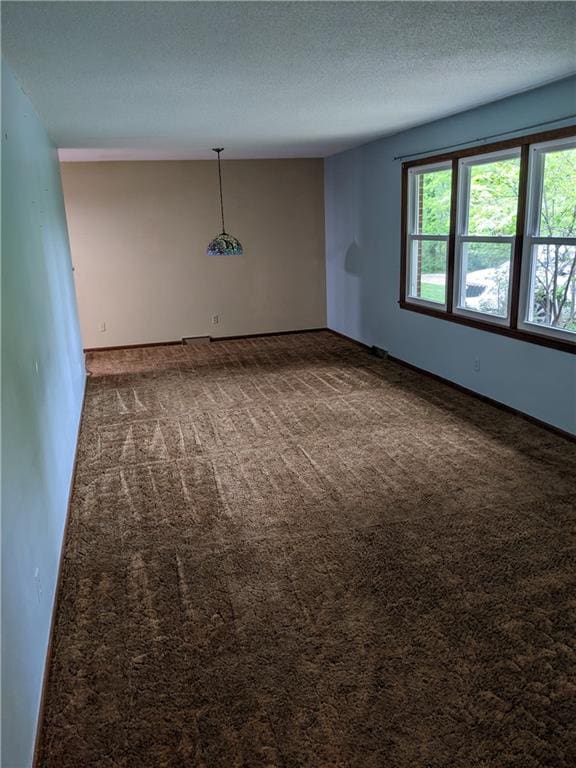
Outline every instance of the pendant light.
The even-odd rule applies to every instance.
[[[241,243],[235,237],[225,232],[223,199],[222,188],[222,180],[220,154],[224,148],[214,148],[213,151],[217,153],[218,159],[218,166],[220,201],[222,228],[222,232],[213,239],[209,244],[207,250],[207,255],[211,256],[224,255],[243,255],[243,249]]]

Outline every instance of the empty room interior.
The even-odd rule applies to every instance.
[[[4,768],[574,768],[576,764],[576,2],[22,2],[2,1],[2,570],[1,763]]]

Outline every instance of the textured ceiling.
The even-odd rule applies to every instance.
[[[576,3],[570,2],[215,2],[3,2],[3,52],[30,96],[57,147],[113,149],[112,157],[208,157],[212,146],[226,146],[226,157],[324,156],[348,147],[569,75],[576,70]]]

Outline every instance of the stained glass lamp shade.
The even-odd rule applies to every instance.
[[[207,250],[207,255],[213,256],[216,255],[243,255],[243,249],[241,243],[233,236],[223,231],[223,232],[215,237],[209,244]]]
[[[222,189],[222,182],[220,158],[220,154],[223,148],[215,148],[214,150],[218,156],[218,163],[219,185],[221,214],[222,228],[222,232],[211,240],[207,248],[207,255],[211,256],[226,255],[243,255],[243,249],[239,240],[225,231],[223,198]]]

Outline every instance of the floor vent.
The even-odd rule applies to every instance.
[[[212,337],[208,336],[200,336],[196,337],[186,337],[182,339],[183,344],[192,345],[210,343]]]

